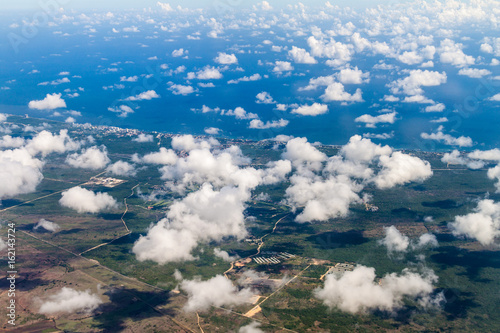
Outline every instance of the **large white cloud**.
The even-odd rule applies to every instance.
[[[469,137],[462,136],[458,137],[454,137],[448,134],[444,134],[443,131],[444,127],[440,126],[437,131],[438,132],[432,133],[421,133],[421,138],[426,139],[438,141],[442,142],[447,145],[452,145],[462,147],[469,147],[473,145],[473,140]]]
[[[470,213],[466,215],[455,217],[454,222],[449,223],[449,227],[455,236],[462,235],[478,240],[481,244],[486,245],[494,244],[496,239],[500,236],[500,203],[496,203],[492,200],[486,199],[479,202],[473,213]]]
[[[68,155],[66,159],[66,163],[76,168],[80,168],[89,169],[95,170],[104,168],[110,161],[110,160],[107,154],[107,150],[105,146],[98,147],[94,146],[83,150],[80,154],[76,153]]]
[[[433,175],[430,163],[422,160],[417,157],[404,154],[400,152],[395,152],[390,156],[381,156],[379,165],[383,168],[374,179],[374,183],[381,189],[393,187],[396,185],[402,185],[414,181],[423,181]]]
[[[137,170],[135,169],[134,165],[124,161],[120,160],[108,166],[106,170],[107,172],[117,176],[124,176],[131,177],[136,175],[137,174]]]
[[[47,155],[54,152],[61,153],[68,151],[76,150],[80,148],[81,144],[80,142],[76,142],[70,138],[68,134],[68,130],[65,129],[60,131],[59,135],[54,135],[48,131],[44,130],[37,134],[33,139],[29,140],[25,148],[33,155],[40,153],[45,157]]]
[[[423,70],[417,69],[419,70],[411,70],[409,76],[398,80],[390,84],[391,90],[393,94],[403,93],[407,95],[422,95],[424,91],[421,87],[436,86],[443,84],[447,82],[447,76],[445,72],[439,72],[435,71]]]
[[[98,295],[92,294],[90,290],[80,291],[67,287],[63,287],[60,291],[46,298],[41,305],[38,312],[44,314],[50,315],[61,312],[72,313],[78,312],[89,313],[93,312],[102,302]]]
[[[374,268],[363,266],[358,266],[352,271],[348,271],[340,276],[333,274],[327,275],[325,280],[324,287],[316,289],[314,292],[315,297],[323,301],[324,304],[330,308],[337,308],[343,312],[354,313],[365,313],[370,311],[379,310],[392,312],[403,307],[405,298],[417,300],[420,305],[425,306],[436,302],[432,300],[432,294],[434,290],[433,283],[437,282],[438,278],[433,272],[429,270],[421,274],[404,269],[401,274],[392,273],[384,276],[378,284],[375,280],[376,276]]]
[[[208,280],[204,281],[199,279],[189,280],[183,280],[180,285],[180,288],[188,294],[188,300],[184,308],[185,311],[193,312],[196,311],[206,311],[212,306],[234,306],[249,303],[254,293],[248,288],[244,288],[240,290],[232,284],[231,280],[227,279],[222,275],[218,275]]]
[[[65,191],[61,193],[62,196],[59,202],[62,206],[76,210],[79,213],[96,213],[107,210],[112,209],[117,207],[117,202],[113,197],[106,193],[99,192],[95,194],[93,191],[85,189],[79,186],[77,186]]]
[[[45,98],[42,100],[36,100],[30,101],[28,105],[30,109],[46,110],[50,110],[59,108],[63,108],[67,107],[65,101],[61,98],[62,94],[60,92],[59,94],[55,93],[53,94],[47,94]]]
[[[461,67],[474,64],[475,62],[475,58],[471,56],[467,55],[463,52],[463,45],[460,43],[456,43],[450,39],[446,39],[441,41],[439,49],[438,47],[438,52],[440,55],[440,61],[443,63],[448,63],[457,67]]]
[[[308,52],[304,49],[296,47],[297,46],[292,46],[292,49],[288,52],[289,56],[293,59],[295,63],[306,64],[316,64],[317,60],[312,57],[309,52]]]
[[[343,84],[339,82],[333,82],[327,86],[324,93],[321,97],[324,102],[338,101],[345,102],[361,102],[363,101],[361,89],[357,88],[354,94],[346,92]]]
[[[41,171],[43,166],[43,162],[35,158],[24,148],[17,149],[0,151],[0,199],[14,196],[20,194],[34,192],[37,186],[43,180],[43,175]]]

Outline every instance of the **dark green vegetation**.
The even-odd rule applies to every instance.
[[[302,224],[294,222],[295,212],[281,202],[288,184],[258,187],[253,194],[266,193],[270,195],[270,201],[250,201],[245,212],[248,218],[247,229],[254,240],[269,234],[278,220],[284,217],[274,232],[266,237],[262,250],[293,253],[303,260],[272,266],[259,266],[253,262],[248,265],[279,279],[287,272],[297,272],[305,268],[308,259],[321,259],[332,263],[349,262],[375,267],[378,277],[410,267],[427,266],[438,275],[437,291],[444,292],[446,302],[440,310],[425,311],[411,304],[394,314],[380,313],[352,315],[328,309],[313,296],[313,291],[323,283],[318,279],[330,268],[326,263],[310,266],[302,275],[262,304],[261,318],[272,324],[263,324],[262,329],[273,331],[278,326],[300,331],[362,331],[373,332],[397,329],[404,331],[463,331],[500,332],[500,315],[498,311],[500,283],[500,258],[498,248],[481,246],[477,242],[455,238],[446,227],[456,216],[470,212],[478,200],[488,196],[498,202],[500,198],[484,170],[475,171],[442,165],[439,154],[415,152],[417,156],[430,161],[434,170],[434,176],[422,184],[411,184],[384,191],[369,187],[364,190],[373,196],[372,204],[381,208],[375,212],[368,212],[363,205],[352,206],[349,216],[320,223]],[[196,261],[158,265],[152,262],[138,262],[131,250],[135,241],[147,232],[149,226],[163,218],[170,204],[180,197],[166,192],[155,201],[145,202],[141,194],[148,195],[163,185],[156,166],[145,167],[134,178],[118,177],[128,181],[114,188],[88,187],[95,191],[107,192],[122,204],[115,210],[100,214],[80,214],[59,205],[60,191],[84,183],[100,171],[89,171],[71,168],[64,164],[64,156],[51,155],[44,168],[45,178],[35,193],[4,200],[0,209],[11,208],[1,213],[0,219],[16,222],[18,230],[25,231],[60,248],[33,240],[29,243],[38,250],[31,260],[19,262],[21,275],[22,269],[57,266],[68,274],[74,268],[66,262],[71,255],[64,252],[61,248],[94,260],[115,271],[168,291],[174,289],[178,282],[172,277],[176,268],[188,279],[198,276],[207,279],[227,271],[229,264],[214,256],[213,249],[217,247],[244,258],[255,253],[257,245],[228,238],[221,244],[204,244],[195,250]],[[127,288],[108,294],[112,302],[100,309],[92,325],[96,329],[109,331],[121,326],[127,319],[154,318],[160,315],[144,303],[134,304]],[[396,258],[388,258],[385,248],[376,243],[383,236],[383,226],[396,225],[400,231],[413,239],[428,231],[437,235],[440,246]],[[106,145],[113,161],[129,159],[132,153],[144,154],[159,149],[157,144],[131,142],[131,137],[108,133],[102,130],[78,130],[70,136],[77,138],[93,135],[97,143]],[[280,152],[272,149],[273,143],[240,143],[242,150],[258,166],[279,158]],[[213,311],[201,315],[204,322],[213,327],[235,328],[232,315],[221,311]],[[61,225],[61,231],[54,233],[34,232],[33,227],[41,217]],[[149,300],[152,306],[163,306],[169,302],[167,294],[136,294]],[[50,286],[50,281],[33,278],[26,289]],[[123,218],[130,231],[128,235],[121,219],[125,209],[124,198],[127,198],[128,210]],[[330,156],[338,150],[331,147],[321,147]],[[52,123],[52,132],[67,125]],[[161,146],[169,147],[170,139],[162,139]],[[32,119],[17,119],[21,122],[37,123]],[[25,204],[21,203],[42,197],[47,197]],[[103,243],[109,244],[84,252]],[[238,317],[238,323],[249,323]],[[416,257],[423,253],[424,261]],[[432,215],[433,221],[424,218]]]

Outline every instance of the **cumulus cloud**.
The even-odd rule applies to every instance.
[[[417,69],[419,70],[411,70],[409,76],[398,80],[394,82],[389,85],[393,94],[403,93],[407,95],[422,95],[424,91],[421,87],[436,86],[446,83],[447,79],[447,76],[445,72],[439,72],[435,71],[423,70]]]
[[[127,101],[136,101],[149,100],[157,98],[161,98],[160,97],[154,90],[149,90],[135,96],[131,96],[125,99]]]
[[[110,165],[106,168],[106,172],[110,173],[117,176],[124,176],[131,177],[136,175],[137,171],[133,165],[127,162],[123,161],[120,160]]]
[[[460,43],[456,43],[452,40],[448,38],[440,42],[440,46],[437,50],[440,55],[440,61],[443,63],[448,63],[452,65],[457,67],[461,67],[474,64],[475,62],[475,58],[471,56],[465,54],[462,49],[464,45]]]
[[[59,94],[55,93],[53,94],[47,94],[45,98],[41,100],[34,100],[29,102],[28,106],[30,109],[45,110],[51,110],[59,108],[66,108],[66,104],[64,100],[61,98],[62,94],[60,92]]]
[[[0,183],[2,184],[0,187],[0,199],[2,199],[20,194],[34,192],[36,188],[43,178],[41,170],[43,166],[43,162],[35,158],[24,148],[19,148],[12,150],[6,150],[0,151]]]
[[[363,101],[361,89],[357,88],[355,93],[351,95],[351,94],[345,91],[343,83],[335,82],[328,85],[324,93],[321,97],[324,102],[338,101],[347,102],[361,102]]]
[[[338,66],[346,63],[351,61],[353,53],[354,53],[353,46],[349,44],[345,44],[338,42],[333,39],[326,41],[321,39],[319,40],[312,36],[307,39],[307,41],[310,48],[313,56],[330,58],[326,63],[333,66]]]
[[[240,328],[238,331],[238,333],[264,333],[264,331],[259,328],[260,324],[260,323],[254,321],[249,324],[245,326],[240,327]]]
[[[206,311],[212,306],[234,306],[249,303],[254,293],[248,288],[239,289],[234,286],[230,280],[221,275],[218,275],[206,281],[203,281],[199,279],[189,280],[183,280],[180,285],[180,288],[188,294],[188,300],[183,310],[190,312],[199,311]]]
[[[230,80],[229,79],[228,84],[237,84],[240,82],[246,82],[253,81],[257,81],[262,79],[262,76],[259,74],[257,73],[250,76],[246,76],[236,79]]]
[[[117,202],[113,197],[106,193],[99,192],[95,194],[93,191],[85,189],[79,186],[77,186],[65,191],[61,194],[62,196],[59,202],[62,206],[76,210],[79,213],[96,213],[107,210],[112,209],[117,207]]]
[[[393,112],[391,113],[387,113],[376,116],[372,116],[367,114],[360,116],[355,119],[355,122],[360,122],[365,123],[365,126],[371,128],[375,128],[377,124],[382,123],[386,123],[393,124],[396,120],[397,112]]]
[[[381,189],[393,187],[396,185],[401,185],[415,181],[424,181],[433,175],[430,163],[422,160],[417,157],[404,154],[400,152],[395,152],[390,156],[385,155],[380,157],[380,165],[382,168],[378,175],[373,179],[376,186]]]
[[[456,216],[454,222],[449,223],[448,227],[450,228],[455,236],[463,235],[470,238],[478,240],[481,244],[486,245],[494,244],[496,239],[500,236],[500,203],[496,203],[492,200],[486,199],[480,201],[472,213],[461,216]]]
[[[221,129],[213,127],[207,127],[209,128],[205,128],[204,131],[207,134],[211,135],[215,135],[220,134],[218,133],[222,130]]]
[[[137,163],[156,164],[161,164],[165,165],[170,164],[175,164],[178,158],[176,154],[173,150],[161,147],[159,151],[154,153],[150,153],[145,155],[141,158],[136,154],[133,155],[132,160]]]
[[[328,105],[324,104],[316,103],[311,104],[313,105],[303,105],[296,108],[291,111],[291,113],[294,113],[302,115],[310,116],[314,116],[326,113],[328,112]]]
[[[461,136],[457,138],[452,136],[448,134],[444,134],[443,131],[444,127],[440,126],[436,133],[421,133],[421,138],[425,139],[438,141],[442,142],[447,145],[453,145],[461,147],[469,147],[473,145],[472,139],[469,137]]]
[[[342,83],[345,84],[360,84],[362,83],[369,82],[369,73],[364,73],[356,67],[354,68],[347,68],[341,69],[339,73],[337,75],[338,80]]]
[[[496,94],[491,97],[487,99],[490,101],[498,101],[496,102],[500,101],[500,93]]]
[[[112,107],[108,107],[108,111],[118,113],[118,116],[124,118],[129,117],[127,116],[131,113],[134,113],[134,111],[130,106],[124,105],[118,105],[120,106]]]
[[[13,137],[9,135],[4,135],[0,140],[0,148],[18,148],[25,145],[25,139],[21,137]]]
[[[35,230],[35,231],[41,228],[42,229],[51,232],[58,232],[56,231],[60,230],[60,226],[56,223],[52,222],[42,218],[38,222],[34,227],[33,230]]]
[[[378,284],[376,280],[375,268],[363,266],[358,266],[352,271],[348,271],[340,276],[333,274],[327,275],[325,280],[324,287],[316,289],[314,292],[315,297],[323,301],[324,304],[330,308],[336,308],[344,312],[353,313],[364,313],[376,310],[387,311],[391,312],[399,309],[403,307],[405,298],[416,300],[422,307],[436,302],[432,302],[432,294],[434,290],[433,283],[437,282],[438,278],[430,269],[421,274],[404,269],[401,274],[392,273],[384,276]]]
[[[54,135],[48,131],[44,130],[37,134],[35,137],[28,141],[25,148],[33,155],[36,155],[40,153],[44,157],[53,152],[62,153],[79,149],[81,145],[81,142],[76,142],[70,138],[68,134],[68,130],[65,129],[60,131],[58,135]]]
[[[272,104],[276,103],[268,92],[263,91],[263,92],[258,93],[256,96],[256,103],[263,104]]]
[[[317,60],[312,57],[309,52],[308,52],[304,49],[293,46],[291,50],[289,50],[288,55],[292,58],[295,63],[306,64],[316,64]]]
[[[192,80],[190,79],[206,80],[217,79],[221,79],[223,76],[219,70],[217,68],[208,66],[196,72],[189,72],[187,75],[187,79]]]
[[[284,119],[282,119],[271,121],[264,122],[259,119],[255,119],[250,122],[249,127],[249,128],[254,129],[261,129],[278,128],[285,127],[288,125],[289,121]]]
[[[220,249],[219,248],[215,248],[214,250],[214,254],[215,256],[220,258],[225,261],[230,262],[234,261],[240,257],[236,256],[230,256],[228,252]]]
[[[132,141],[138,142],[140,143],[153,142],[154,140],[154,139],[153,135],[149,134],[140,133],[137,137],[132,139]]]
[[[239,63],[237,57],[233,54],[228,54],[223,52],[219,52],[217,57],[213,60],[216,62],[223,65],[227,65]]]
[[[189,53],[188,51],[183,49],[184,48],[179,48],[181,49],[177,49],[175,50],[171,52],[173,53],[171,53],[173,57],[180,57],[188,54]]]
[[[384,227],[385,233],[385,237],[378,242],[386,247],[388,252],[390,254],[396,252],[406,252],[410,244],[410,239],[406,236],[401,234],[395,226],[389,227]]]
[[[273,72],[278,73],[286,72],[288,71],[292,71],[294,68],[291,64],[290,62],[282,61],[276,61],[275,63],[275,67],[273,68]]]
[[[41,305],[39,309],[39,313],[50,315],[61,312],[72,313],[78,312],[79,313],[92,313],[102,302],[98,295],[92,294],[90,290],[80,291],[67,287],[63,287],[60,291],[46,298]]]
[[[173,84],[168,89],[175,95],[181,95],[186,96],[195,92],[195,89],[191,86],[187,85]]]
[[[185,151],[190,151],[196,149],[208,149],[215,145],[219,145],[218,141],[212,138],[208,139],[208,141],[198,138],[196,138],[191,135],[181,135],[179,136],[173,136],[171,144],[173,149],[180,151],[184,150]]]
[[[439,104],[433,104],[435,105],[428,106],[425,108],[425,112],[441,112],[445,110],[446,106],[442,103],[437,103]]]
[[[157,224],[150,228],[146,236],[141,236],[132,249],[139,261],[151,260],[161,264],[186,260],[193,260],[192,251],[200,242],[220,241],[227,237],[235,237],[240,240],[247,235],[244,223],[244,202],[249,199],[249,194],[235,187],[224,187],[219,191],[214,191],[212,185],[204,184],[198,191],[190,193],[183,199],[172,204],[166,218],[161,220]]]
[[[488,75],[492,74],[492,72],[486,69],[468,68],[463,68],[459,70],[458,74],[460,75],[467,76],[471,78],[481,78]]]
[[[90,169],[95,170],[104,168],[110,161],[110,160],[107,154],[107,150],[105,146],[98,147],[94,146],[84,150],[80,153],[76,153],[68,155],[66,159],[66,163],[73,167],[78,168]]]

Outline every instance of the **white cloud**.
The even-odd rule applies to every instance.
[[[158,1],[157,4],[161,9],[167,12],[169,12],[174,11],[174,10],[169,3],[162,3]]]
[[[56,223],[46,220],[42,218],[43,219],[40,219],[38,223],[34,226],[33,230],[37,230],[41,228],[44,230],[51,232],[58,232],[56,231],[60,230],[60,226]]]
[[[181,49],[177,49],[175,50],[171,52],[173,53],[171,53],[173,57],[180,57],[188,54],[189,53],[188,51],[183,49],[184,48],[179,48]]]
[[[222,275],[218,275],[206,281],[201,281],[200,279],[188,280],[183,280],[180,285],[180,288],[188,294],[188,300],[183,310],[190,312],[199,311],[206,311],[212,306],[234,306],[249,303],[253,295],[252,289],[244,288],[238,291],[238,288],[231,283],[233,282]]]
[[[216,139],[210,138],[208,142],[202,139],[196,138],[191,135],[181,135],[179,136],[173,136],[171,144],[173,149],[179,151],[190,151],[196,149],[210,149],[212,146],[220,144]]]
[[[265,333],[264,331],[259,328],[260,324],[260,323],[254,321],[249,324],[245,326],[240,327],[240,328],[238,331],[238,333]]]
[[[241,78],[235,79],[228,81],[228,84],[237,84],[240,82],[246,82],[253,81],[257,81],[262,79],[262,76],[259,74],[257,73],[250,76],[245,76]]]
[[[259,3],[257,3],[257,5],[253,7],[255,11],[257,8],[259,8],[264,11],[269,11],[273,9],[273,7],[267,1],[263,1]]]
[[[442,103],[437,103],[439,104],[433,104],[435,105],[428,106],[425,108],[425,112],[443,112],[445,110],[446,106]]]
[[[108,107],[108,111],[119,113],[118,116],[118,117],[127,118],[130,113],[134,113],[134,110],[130,107],[126,105],[119,105],[121,106],[113,107]]]
[[[208,66],[203,69],[195,73],[196,72],[189,72],[187,76],[187,79],[192,80],[190,79],[206,80],[217,79],[221,79],[223,76],[219,70],[217,68]]]
[[[459,43],[455,43],[454,41],[449,39],[444,39],[446,40],[441,41],[440,46],[438,49],[438,53],[440,54],[440,61],[443,63],[448,63],[454,66],[458,67],[462,67],[467,65],[471,65],[475,63],[474,57],[467,55],[462,51],[463,45]]]
[[[236,119],[257,119],[258,117],[258,115],[253,113],[247,112],[241,107],[237,107],[233,110],[231,110],[223,111],[221,114],[229,116],[235,116]]]
[[[25,143],[25,139],[21,137],[13,137],[9,135],[4,135],[0,140],[0,148],[18,148],[24,145]]]
[[[330,58],[326,63],[333,66],[338,66],[346,63],[351,61],[353,53],[353,46],[349,44],[344,44],[336,41],[332,39],[328,42],[321,40],[316,39],[314,36],[310,36],[307,41],[310,48],[313,56]]]
[[[30,193],[35,191],[37,185],[42,181],[43,177],[41,171],[43,164],[40,160],[36,159],[25,149],[21,148],[17,149],[0,151],[0,185],[0,199],[14,196],[20,194]]]
[[[131,96],[125,99],[127,101],[133,101],[150,100],[154,98],[159,98],[160,96],[153,90],[148,90],[150,91],[146,91],[135,96]]]
[[[261,129],[278,128],[285,127],[288,125],[289,121],[284,119],[282,119],[271,121],[264,122],[259,119],[254,119],[249,123],[249,128],[254,129]]]
[[[343,84],[338,82],[334,82],[327,87],[324,93],[321,97],[324,102],[338,101],[349,102],[362,102],[363,100],[362,96],[361,89],[358,88],[354,94],[350,94],[344,90]]]
[[[492,72],[486,69],[468,68],[463,68],[459,70],[458,74],[460,75],[467,76],[471,78],[481,78],[488,75],[492,74]]]
[[[391,113],[386,113],[376,116],[372,116],[368,114],[365,114],[356,118],[354,122],[360,122],[365,123],[366,127],[372,128],[376,128],[376,124],[382,123],[386,123],[393,124],[396,120],[397,112],[393,112]]]
[[[338,80],[342,83],[345,84],[360,84],[362,83],[369,82],[369,73],[364,73],[356,67],[354,68],[345,68],[341,70],[340,71],[337,75]]]
[[[445,134],[441,131],[443,131],[443,126],[440,126],[437,131],[437,132],[429,134],[427,133],[421,133],[421,138],[425,139],[438,141],[442,142],[447,145],[455,145],[461,147],[469,147],[473,145],[473,140],[469,137],[461,136],[457,138],[452,136],[448,134]]]
[[[59,108],[66,108],[66,104],[65,102],[61,97],[61,93],[57,94],[55,93],[53,94],[47,94],[45,98],[42,100],[36,100],[30,101],[28,105],[30,109],[47,110],[51,110]]]
[[[204,131],[207,134],[212,135],[216,135],[220,133],[221,129],[213,127],[207,127],[209,128],[205,128]]]
[[[187,86],[178,84],[174,84],[170,86],[169,89],[175,95],[181,95],[185,96],[191,94],[195,92],[195,89],[191,86]]]
[[[292,58],[295,63],[306,64],[316,64],[317,60],[312,57],[309,52],[308,52],[304,49],[293,46],[291,50],[288,51],[288,55]]]
[[[151,153],[145,155],[140,159],[137,154],[133,154],[132,160],[137,163],[155,164],[166,165],[171,164],[175,164],[178,158],[176,154],[173,150],[161,147],[159,152]]]
[[[420,87],[437,86],[447,82],[447,76],[445,72],[440,73],[435,71],[423,70],[417,69],[419,70],[411,70],[410,75],[403,79],[400,79],[390,84],[391,90],[393,94],[403,93],[407,95],[419,95],[423,94],[423,89]]]
[[[273,68],[273,72],[280,73],[288,71],[292,71],[294,68],[291,64],[290,62],[282,61],[276,61],[275,63],[275,67]]]
[[[352,271],[348,271],[340,276],[333,274],[327,275],[325,280],[324,287],[316,289],[314,292],[315,297],[323,301],[325,305],[331,308],[337,308],[344,312],[353,313],[364,313],[375,310],[388,311],[393,311],[403,307],[405,298],[413,299],[418,301],[420,305],[426,305],[434,303],[431,299],[431,295],[434,289],[433,285],[438,279],[434,272],[430,270],[426,271],[422,274],[412,272],[408,269],[404,269],[401,274],[392,273],[384,276],[378,284],[375,280],[376,277],[374,268],[363,266],[358,266]]]
[[[134,165],[131,164],[127,162],[123,161],[120,160],[108,166],[106,170],[109,173],[111,173],[117,176],[126,176],[128,177],[135,176],[137,172],[135,169]]]
[[[296,113],[302,115],[310,116],[314,116],[326,113],[328,112],[328,105],[324,104],[316,103],[311,104],[313,105],[303,105],[296,108],[291,111],[291,113]]]
[[[65,191],[61,194],[62,196],[59,202],[62,206],[76,210],[79,213],[96,213],[107,210],[112,209],[117,207],[117,202],[113,197],[106,193],[99,192],[95,194],[93,191],[85,189],[79,186],[77,186]]]
[[[217,57],[213,60],[216,62],[223,65],[237,64],[238,62],[238,61],[237,57],[233,54],[228,54],[223,52],[219,52]]]
[[[406,236],[401,234],[398,229],[394,225],[389,227],[384,227],[385,237],[381,240],[379,240],[379,243],[386,246],[388,253],[391,254],[395,252],[406,252],[410,244],[410,239]]]
[[[74,289],[66,287],[63,287],[60,291],[46,298],[41,305],[39,309],[39,313],[50,315],[61,312],[72,313],[92,313],[99,305],[103,303],[100,298],[89,290],[83,291],[78,291]]]
[[[496,94],[493,96],[487,99],[487,100],[491,101],[495,101],[500,102],[500,93],[499,93],[497,94]]]
[[[76,142],[70,138],[68,134],[68,130],[65,129],[60,131],[59,135],[54,135],[48,131],[44,130],[37,134],[35,137],[28,141],[25,148],[27,149],[30,154],[35,155],[39,153],[44,157],[53,152],[62,153],[79,149],[81,145],[81,142]]]
[[[276,103],[268,92],[263,91],[263,92],[258,93],[256,96],[256,103],[263,104],[272,104]]]
[[[500,236],[500,203],[496,203],[492,200],[486,199],[479,202],[473,213],[462,216],[455,217],[455,221],[449,224],[448,226],[456,236],[463,235],[477,240],[484,245],[490,245],[495,243],[495,239]]]
[[[496,148],[493,149],[485,151],[476,150],[468,154],[468,157],[472,159],[476,159],[490,161],[496,161],[500,162],[500,149]]]
[[[232,262],[239,258],[238,256],[231,256],[225,251],[218,248],[215,248],[214,250],[214,254],[215,256],[220,258],[225,261],[230,262]]]
[[[153,142],[154,140],[154,139],[153,135],[149,134],[140,133],[137,137],[132,139],[132,141],[138,142],[140,143]]]
[[[102,146],[101,147],[93,146],[82,151],[80,154],[76,153],[67,156],[66,163],[73,167],[78,168],[90,169],[95,170],[104,168],[110,161],[109,156],[108,158],[106,147]]]
[[[131,77],[122,76],[121,78],[120,76],[120,81],[123,82],[137,82],[138,80],[138,76],[129,76]]]
[[[393,187],[396,185],[401,185],[415,181],[423,181],[432,176],[433,172],[432,172],[430,163],[426,161],[423,161],[417,157],[404,154],[400,152],[395,152],[390,156],[384,155],[380,157],[380,165],[382,169],[377,176],[373,180],[377,187],[383,189]]]

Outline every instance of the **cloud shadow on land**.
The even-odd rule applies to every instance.
[[[135,322],[148,318],[159,317],[165,315],[175,315],[175,313],[163,309],[161,313],[154,309],[156,307],[166,305],[169,301],[168,291],[140,291],[133,289],[122,288],[110,290],[104,294],[110,298],[110,302],[101,305],[95,312],[95,320],[99,323],[96,327],[107,332],[122,332],[126,327],[125,322],[129,319]]]

